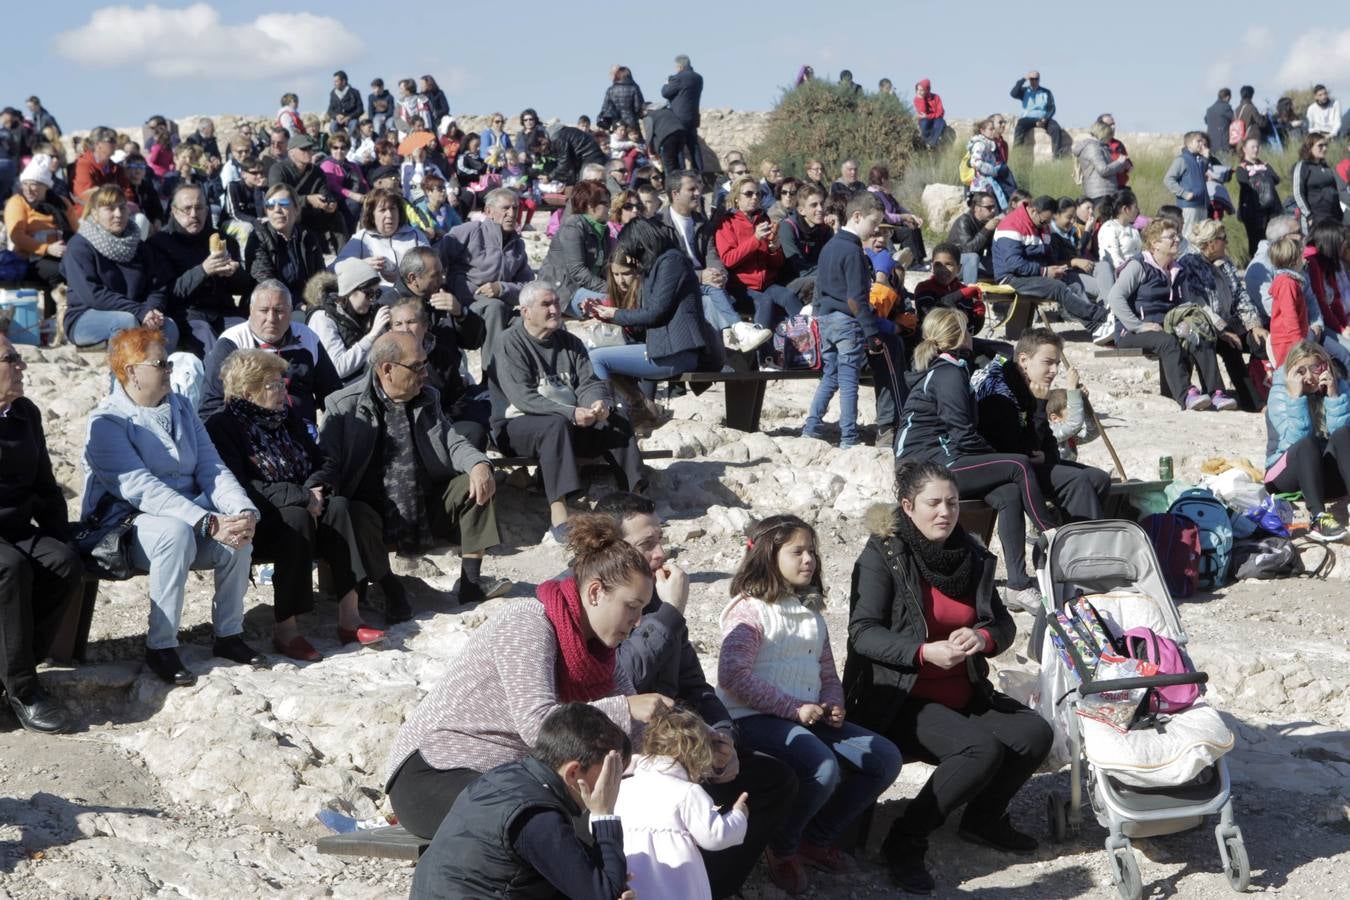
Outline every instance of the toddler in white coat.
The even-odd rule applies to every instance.
[[[633,758],[632,771],[622,782],[615,810],[623,825],[624,849],[630,874],[629,888],[642,900],[711,900],[712,896],[700,850],[718,851],[739,845],[745,838],[748,825],[747,795],[742,793],[729,812],[721,812],[699,782],[714,772],[713,752],[707,727],[693,711],[678,707],[659,711],[644,728],[640,755]]]

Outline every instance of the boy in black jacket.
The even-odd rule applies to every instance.
[[[633,897],[626,887],[627,869],[621,822],[613,813],[622,774],[632,754],[629,738],[600,711],[583,703],[562,704],[545,718],[531,756],[494,768],[473,781],[456,800],[417,865],[410,900],[462,900],[495,896],[541,896],[554,895],[599,900]],[[575,832],[574,821],[587,811],[594,844],[588,847]]]

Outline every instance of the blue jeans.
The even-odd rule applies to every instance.
[[[201,536],[193,527],[177,517],[142,514],[135,518],[129,557],[134,567],[149,573],[151,603],[147,647],[154,649],[174,648],[178,645],[177,637],[184,601],[186,581],[190,569],[213,569],[215,588],[212,617],[215,637],[221,638],[239,634],[243,632],[243,603],[250,576],[252,543],[233,550],[210,538]]]
[[[789,317],[800,314],[803,305],[798,296],[785,286],[770,283],[761,291],[745,288],[746,293],[754,304],[754,323],[763,327],[772,329],[778,319],[775,313],[775,307],[782,309]]]
[[[985,264],[985,257],[975,253],[963,252],[960,257],[961,281],[968,286],[978,283],[983,278],[988,281],[993,281],[993,273]]]
[[[665,358],[662,363],[654,363],[648,355],[646,343],[636,343],[619,346],[603,347],[589,351],[589,356],[596,377],[606,381],[613,375],[625,376],[642,379],[662,380],[693,370],[697,365],[698,351],[694,349],[684,351]]]
[[[701,283],[702,306],[704,318],[716,329],[720,331],[741,321],[741,317],[735,310],[730,298],[724,289]]]
[[[88,309],[81,313],[76,319],[68,337],[77,346],[89,346],[107,341],[120,332],[138,327],[142,322],[131,312]],[[170,319],[166,318],[161,329],[165,339],[167,352],[172,352],[176,348],[179,336],[177,325]]]
[[[820,334],[822,358],[822,377],[814,396],[803,430],[803,435],[816,436],[836,390],[840,398],[840,411],[841,449],[858,444],[857,409],[860,373],[865,360],[865,353],[862,329],[854,317],[844,312],[831,312],[815,317]]]
[[[834,845],[841,833],[893,783],[901,768],[902,757],[894,742],[847,721],[837,729],[821,721],[810,728],[773,715],[754,715],[736,720],[744,745],[782,761],[793,769],[800,785],[794,805],[769,843],[777,856],[795,854],[802,839],[821,847]]]
[[[936,147],[946,127],[945,119],[941,117],[936,118],[918,118],[918,124],[919,130],[923,139],[929,147]]]
[[[584,317],[581,307],[582,302],[589,299],[605,300],[607,295],[603,292],[600,292],[584,288],[577,288],[568,304],[566,312],[573,317],[578,318]]]

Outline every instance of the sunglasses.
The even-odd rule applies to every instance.
[[[638,203],[629,202],[622,205],[621,209],[628,211],[633,211],[641,209],[642,205]]]
[[[172,371],[174,366],[173,362],[167,359],[160,359],[158,360],[148,360],[135,364],[137,366],[143,366],[150,367],[165,371]]]
[[[268,200],[264,204],[266,208],[288,208],[292,206],[292,201],[288,198],[278,198],[274,199]]]
[[[755,197],[759,196],[758,191],[744,191],[740,193],[740,197],[747,197],[745,198]]]

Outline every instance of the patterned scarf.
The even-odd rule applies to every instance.
[[[114,235],[99,225],[94,218],[84,220],[78,233],[85,237],[102,256],[119,263],[126,263],[132,260],[140,243],[139,230],[129,221],[121,235]]]
[[[596,638],[588,642],[584,636],[581,624],[583,613],[582,602],[575,578],[570,576],[541,583],[536,593],[556,634],[559,648],[555,677],[556,692],[560,701],[589,703],[610,695],[615,689],[614,675],[616,651],[604,645]]]
[[[395,544],[401,553],[416,553],[428,546],[432,538],[407,403],[393,402],[376,383],[375,392],[380,403],[383,423],[382,458],[382,474],[385,491],[384,518],[386,540]]]
[[[263,408],[241,397],[233,397],[226,402],[226,409],[246,431],[250,460],[265,482],[303,484],[312,471],[312,463],[307,448],[291,434],[285,426],[289,411],[286,407],[276,410]]]

